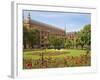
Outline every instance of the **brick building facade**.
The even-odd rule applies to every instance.
[[[23,27],[24,25],[27,29],[31,29],[30,28],[38,30],[40,33],[40,39],[39,44],[36,45],[40,47],[40,48],[45,47],[49,46],[48,45],[48,37],[51,36],[57,36],[61,38],[65,38],[64,39],[66,38],[66,34],[65,30],[63,30],[54,26],[43,23],[38,21],[34,20],[31,19],[30,14],[27,19],[24,19],[23,23]]]

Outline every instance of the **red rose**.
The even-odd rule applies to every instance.
[[[29,63],[25,66],[29,69],[33,68],[32,67],[32,63]]]

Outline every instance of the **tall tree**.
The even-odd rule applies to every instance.
[[[78,37],[79,45],[80,43],[82,50],[84,47],[89,48],[90,48],[91,42],[91,25],[89,24],[87,25],[85,25],[83,29],[78,33]]]
[[[34,29],[30,29],[29,31],[29,35],[28,40],[29,40],[30,48],[34,48],[34,45],[39,45],[40,41],[39,43],[40,37],[40,32],[38,30]]]
[[[39,45],[40,41],[40,32],[38,30],[30,28],[30,29],[25,28],[27,27],[23,27],[23,42],[24,48],[27,48],[27,45],[30,46],[28,48],[33,48],[35,44],[36,45]]]
[[[71,48],[72,46],[72,40],[67,39],[65,43],[65,47],[67,48]]]
[[[29,41],[28,38],[29,33],[27,28],[24,26],[23,29],[23,46],[26,50],[28,42]]]
[[[55,48],[53,49],[59,49],[64,48],[64,42],[65,42],[63,38],[58,37],[54,36],[49,36],[49,44]]]

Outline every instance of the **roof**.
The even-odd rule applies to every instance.
[[[33,24],[38,25],[44,27],[45,27],[56,30],[65,31],[63,29],[59,28],[56,26],[55,26],[41,22],[34,20],[30,20],[30,23]],[[24,23],[28,23],[29,20],[24,20]]]

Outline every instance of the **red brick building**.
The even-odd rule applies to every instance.
[[[76,36],[76,32],[67,32],[66,37],[66,39],[71,40],[75,40]]]
[[[48,45],[48,38],[50,35],[57,36],[61,38],[64,38],[65,40],[66,32],[65,31],[61,29],[51,25],[44,23],[34,20],[31,19],[30,14],[27,19],[24,19],[23,23],[23,27],[24,25],[27,29],[31,29],[30,28],[39,30],[40,34],[40,40],[39,45],[36,45],[41,47],[39,48],[43,47],[47,47]]]

